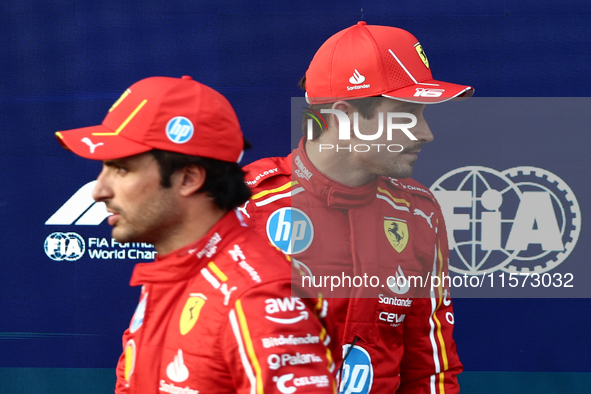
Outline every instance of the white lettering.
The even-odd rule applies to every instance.
[[[405,314],[397,315],[399,314],[384,312],[380,312],[379,316],[379,320],[388,322],[389,323],[395,323],[390,325],[396,327],[398,326],[403,322],[405,318]]]
[[[361,153],[369,152],[375,148],[376,152],[381,152],[381,147],[385,147],[389,152],[393,153],[397,153],[401,152],[405,148],[399,144],[388,144],[390,145],[382,144],[365,144],[345,145],[319,144],[319,152],[330,150],[336,150],[336,152],[343,151],[353,152],[353,151]]]
[[[315,385],[318,387],[327,387],[329,383],[328,376],[324,375],[320,375],[322,376],[311,376],[307,377],[297,378],[293,380],[295,386],[300,387],[310,385]]]
[[[214,253],[215,254],[217,250],[217,246],[216,246],[222,239],[220,235],[216,232],[216,233],[212,235],[208,242],[202,250],[197,253],[197,258],[202,258],[204,254],[207,258],[211,257]]]
[[[297,171],[296,169],[295,171],[296,175],[307,180],[309,180],[313,175],[313,173],[306,168],[298,155],[295,159],[295,162],[298,167]]]
[[[262,338],[262,343],[264,348],[268,348],[287,345],[292,345],[315,344],[320,343],[320,339],[319,336],[313,336],[310,334],[308,334],[304,337],[297,337],[290,335],[287,337],[281,335],[278,337],[274,337]]]
[[[520,203],[516,213],[515,218],[506,246],[506,250],[526,250],[530,244],[541,244],[542,249],[546,251],[563,251],[564,249],[558,224],[552,203],[550,194],[546,192],[537,192],[525,191],[522,195]]]
[[[282,299],[268,299],[264,302],[268,305],[264,308],[267,314],[273,314],[278,312],[282,312],[300,310],[300,311],[305,309],[305,306],[301,300],[297,297],[292,297],[290,298],[286,297]]]
[[[348,91],[360,89],[365,89],[370,88],[371,84],[365,84],[363,85],[351,86],[347,86],[347,89]]]
[[[379,294],[379,303],[384,304],[397,306],[410,307],[412,303],[412,300],[407,298],[406,300],[396,298],[388,297],[382,294]]]
[[[442,89],[422,88],[416,88],[416,93],[415,91],[414,97],[440,97],[446,89]]]
[[[359,115],[358,112],[354,112],[354,123],[353,127],[355,136],[361,140],[369,141],[378,139],[382,135],[383,131],[383,113],[378,113],[378,130],[375,134],[371,135],[364,135],[359,131],[358,120]]]
[[[280,355],[274,354],[269,355],[267,360],[269,365],[270,369],[276,370],[287,365],[300,365],[305,364],[323,362],[322,358],[313,353],[307,354],[301,354],[298,352],[294,355],[285,353]]]
[[[415,127],[417,123],[417,119],[415,115],[410,113],[401,113],[394,112],[390,113],[387,113],[387,139],[390,140],[392,139],[392,132],[394,129],[398,129],[402,130],[409,139],[416,141],[417,139],[409,130],[410,128]],[[397,123],[393,123],[393,118],[406,118],[412,121],[409,123],[403,123],[399,124]]]
[[[253,281],[257,282],[261,282],[261,279],[257,271],[252,267],[245,261],[240,261],[239,266],[248,272],[253,280]]]
[[[172,394],[199,394],[199,390],[195,390],[191,389],[188,387],[183,388],[175,386],[174,384],[169,384],[164,380],[160,380],[160,385],[159,389],[160,391]]]
[[[278,172],[278,168],[273,168],[275,169],[270,169],[263,172],[257,175],[254,179],[255,180],[248,180],[244,182],[249,186],[251,186],[255,184],[262,178],[268,175]]]

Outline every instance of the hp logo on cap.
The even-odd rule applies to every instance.
[[[188,142],[192,137],[194,132],[194,128],[190,120],[182,116],[178,116],[173,118],[167,123],[166,128],[166,134],[169,139],[174,143],[178,144],[182,144]]]

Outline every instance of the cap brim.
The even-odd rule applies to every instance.
[[[408,102],[422,104],[433,104],[445,102],[451,100],[462,100],[471,97],[474,93],[474,88],[466,85],[461,85],[435,80],[426,80],[406,87],[383,93],[382,96]]]
[[[84,158],[95,160],[111,160],[131,156],[152,150],[153,148],[136,142],[121,136],[112,130],[102,125],[56,132],[56,136],[60,144],[65,148]]]

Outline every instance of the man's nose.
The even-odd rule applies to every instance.
[[[427,121],[423,117],[419,118],[417,125],[412,129],[413,135],[420,141],[424,143],[432,142],[434,140],[434,136],[432,133]]]
[[[108,176],[104,167],[103,169],[97,178],[97,182],[93,191],[93,197],[95,201],[99,202],[103,202],[113,197],[112,189],[109,185],[108,180]]]

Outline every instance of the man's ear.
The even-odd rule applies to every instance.
[[[179,189],[181,196],[188,196],[195,193],[200,190],[204,183],[206,179],[206,172],[204,168],[200,166],[196,165],[186,165],[181,171],[181,175],[182,177]]]
[[[346,115],[350,119],[350,123],[352,126],[352,119],[354,108],[349,102],[340,100],[336,102],[332,105],[331,109],[340,111]],[[331,114],[329,119],[330,125],[335,125],[338,129],[339,122],[338,118],[335,114]]]
[[[342,112],[343,112],[348,115],[352,110],[352,108],[351,104],[346,101],[338,101],[334,103],[333,104],[331,108],[332,109],[338,110]]]

